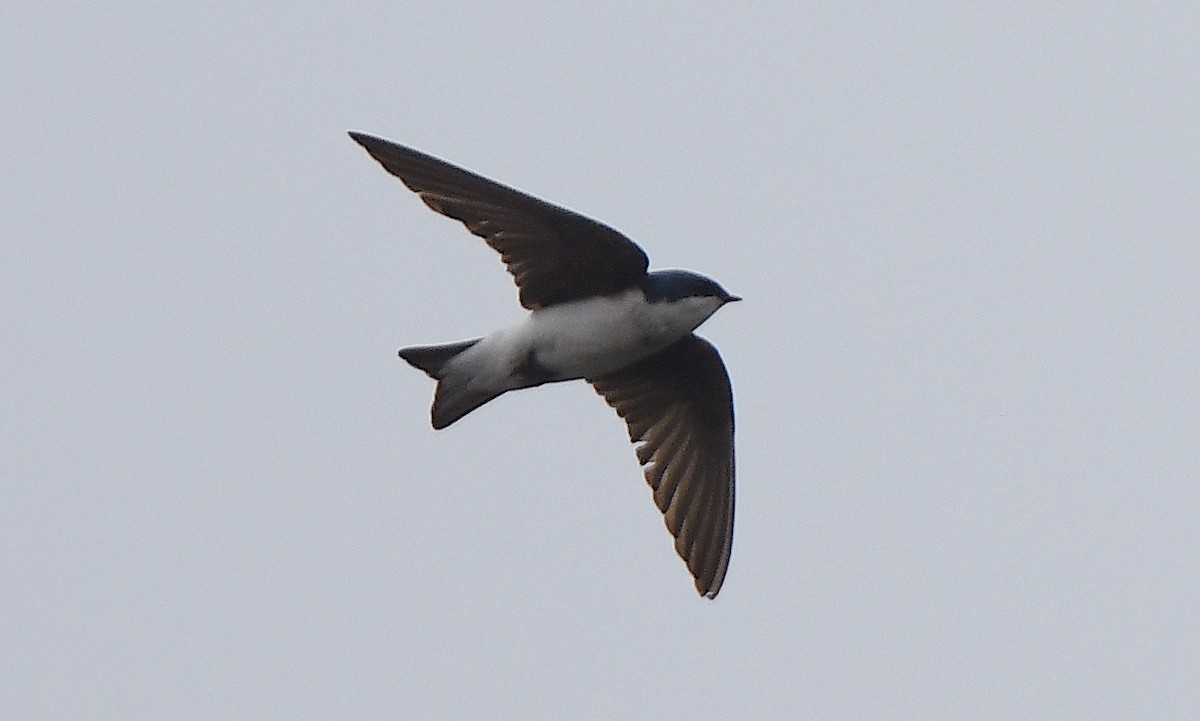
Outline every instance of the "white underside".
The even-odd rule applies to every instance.
[[[712,297],[694,297],[668,302],[647,303],[640,289],[633,289],[615,296],[589,299],[556,305],[533,311],[521,323],[492,333],[452,360],[447,367],[447,376],[475,388],[497,391],[510,390],[528,385],[519,372],[531,359],[552,374],[551,380],[595,378],[614,372],[665,348],[692,331],[719,308],[723,301]]]

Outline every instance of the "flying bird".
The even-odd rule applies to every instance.
[[[733,397],[728,374],[716,347],[692,332],[724,304],[739,300],[710,278],[685,270],[648,271],[648,257],[637,244],[613,228],[415,150],[375,137],[351,131],[350,136],[434,211],[458,221],[498,252],[514,279],[528,316],[520,323],[472,340],[400,349],[399,357],[437,381],[431,412],[432,427],[442,429],[505,392],[555,382],[585,379],[625,422],[655,501],[701,596],[715,598],[725,578],[732,549],[735,486]]]

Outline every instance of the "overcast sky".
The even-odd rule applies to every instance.
[[[1029,719],[1194,719],[1200,703],[1200,375],[1200,8],[1194,3],[734,3],[715,13],[691,3],[553,3],[200,4],[101,2],[7,4],[0,28],[0,718],[27,719]],[[684,267],[709,275],[746,300],[723,309],[699,330],[720,347],[732,375],[738,414],[737,528],[730,572],[716,601],[698,598],[651,498],[622,424],[585,383],[563,384],[507,395],[440,433],[429,429],[430,380],[395,357],[398,346],[472,338],[523,316],[499,257],[455,223],[433,214],[344,135],[349,128],[392,138],[602,220],[638,240],[656,267]]]

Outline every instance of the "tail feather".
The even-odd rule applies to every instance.
[[[481,339],[475,339],[450,344],[404,348],[399,351],[400,357],[432,378],[438,381],[431,410],[431,421],[435,430],[444,428],[502,393],[491,389],[482,389],[471,386],[469,378],[464,378],[461,372],[456,377],[448,377],[451,371],[450,362],[460,354],[475,345]]]
[[[452,359],[464,351],[474,346],[481,339],[474,339],[466,341],[441,345],[419,346],[400,349],[399,356],[411,365],[421,370],[434,379],[439,381],[443,378],[446,364]]]

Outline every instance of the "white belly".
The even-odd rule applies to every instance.
[[[635,289],[616,296],[590,299],[553,306],[532,312],[520,329],[528,339],[538,363],[556,373],[571,378],[595,378],[615,371],[665,348],[692,331],[718,308],[721,303],[711,298],[693,298],[667,303],[647,304],[641,291]]]
[[[634,289],[612,297],[594,298],[551,306],[533,311],[519,324],[492,333],[454,359],[449,366],[455,382],[496,393],[546,382],[585,378],[595,378],[614,372],[665,348],[689,333],[720,307],[721,301],[711,297],[695,297],[669,302],[647,303],[641,290]]]

